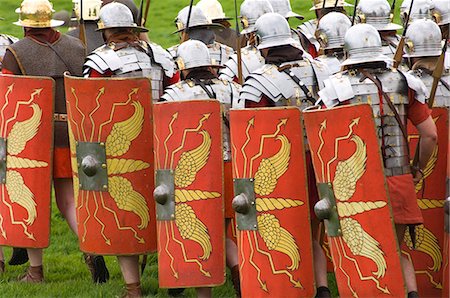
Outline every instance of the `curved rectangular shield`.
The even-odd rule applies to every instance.
[[[425,177],[416,186],[417,201],[420,208],[424,219],[424,224],[415,227],[415,248],[413,248],[413,243],[410,235],[407,231],[402,247],[402,254],[412,260],[416,273],[416,277],[419,293],[426,297],[439,297],[442,293],[444,268],[443,255],[445,250],[444,241],[444,204],[446,196],[446,171],[448,155],[447,151],[449,139],[448,112],[448,108],[441,108],[435,107],[432,111],[432,118],[436,124],[438,135],[438,143],[433,151],[429,161],[423,171]],[[419,140],[418,132],[412,124],[408,122],[408,129],[410,149],[411,155],[414,156]]]
[[[236,110],[230,112],[231,137],[233,160],[233,169],[235,196],[233,203],[236,213],[237,224],[241,287],[242,297],[312,297],[315,290],[312,257],[312,239],[310,225],[303,139],[303,132],[299,109],[292,107],[271,108]]]
[[[333,261],[339,292],[342,297],[375,297],[389,295],[396,297],[404,297],[406,293],[400,262],[400,258],[384,175],[378,141],[375,130],[375,125],[371,107],[366,104],[344,106],[330,109],[308,111],[303,114],[321,201],[314,207],[318,217],[325,219],[326,231]]]
[[[159,103],[154,105],[154,119],[155,131],[154,136],[155,150],[156,188],[154,194],[156,202],[157,218],[159,284],[161,288],[199,287],[209,287],[223,284],[225,280],[223,177],[222,116],[220,102],[213,100],[193,100],[189,101]]]
[[[53,134],[53,116],[54,82],[52,78],[0,75],[0,127],[1,131],[0,144],[0,183],[1,193],[0,216],[0,245],[31,248],[46,248],[49,244],[52,170]]]
[[[66,76],[65,83],[69,128],[69,134],[71,153],[80,247],[83,252],[107,255],[124,255],[142,254],[156,250],[156,226],[152,191],[154,187],[152,143],[152,113],[150,80],[140,78],[113,78],[89,79]]]

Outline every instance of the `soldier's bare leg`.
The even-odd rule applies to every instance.
[[[117,256],[118,261],[125,283],[127,293],[126,297],[142,297],[140,282],[139,263],[139,256]]]
[[[230,228],[229,230],[228,227],[232,223],[231,219],[226,218],[226,243],[225,241],[226,247],[226,263],[231,272],[231,277],[234,289],[238,298],[241,294],[240,284],[239,267],[238,252],[238,248],[236,244],[232,239],[233,235],[229,235]]]
[[[316,297],[331,297],[328,287],[327,272],[327,260],[325,255],[321,246],[321,234],[322,230],[319,219],[314,216],[311,216],[311,227],[313,243],[314,271],[315,278],[317,290]]]
[[[231,269],[232,268],[237,265],[238,265],[238,249],[236,243],[231,239],[227,237],[226,240],[225,245],[226,243],[226,259],[227,267]]]
[[[43,252],[43,250],[41,249],[31,248],[33,249],[29,248],[27,250],[29,258],[30,266],[34,267],[38,266],[42,266]]]
[[[411,261],[402,255],[400,260],[405,280],[407,291],[409,293],[413,292],[417,292],[417,286],[414,267]],[[398,241],[400,246],[403,241],[405,232],[406,230],[406,225],[395,224],[396,230],[396,232]]]
[[[31,249],[27,249],[28,256],[29,258],[30,266],[29,266],[26,274],[20,278],[20,281],[24,282],[28,282],[35,283],[43,282],[44,278],[43,273],[43,268],[42,264],[43,256],[43,249],[40,249],[35,248]]]
[[[63,216],[66,220],[69,226],[74,233],[78,235],[78,231],[76,219],[76,209],[74,197],[73,192],[73,186],[72,179],[68,178],[60,178],[54,179],[54,183],[55,195],[56,201],[58,208]]]
[[[204,287],[206,288],[196,288],[197,296],[199,298],[208,298],[212,297],[212,288],[208,288]]]

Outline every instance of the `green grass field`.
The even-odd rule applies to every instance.
[[[18,283],[16,278],[25,271],[27,265],[11,267],[7,265],[6,272],[0,279],[0,297],[120,297],[123,290],[123,284],[116,258],[112,257],[105,258],[112,278],[105,285],[95,285],[91,283],[90,275],[79,250],[76,236],[72,234],[64,220],[59,214],[55,204],[53,204],[51,239],[51,245],[44,253],[44,272],[46,280],[45,284],[33,285]],[[178,36],[169,34],[174,30],[173,20],[179,10],[188,4],[189,0],[152,0],[150,15],[147,25],[150,30],[150,38],[164,47],[168,47],[178,42]],[[0,15],[4,20],[0,22],[0,33],[7,33],[18,37],[22,37],[22,28],[11,24],[19,17],[14,12],[21,2],[17,0],[1,0]],[[142,277],[143,293],[150,297],[167,297],[167,291],[158,288],[156,256],[149,256],[149,263]],[[313,17],[313,13],[309,11],[312,1],[306,0],[292,2],[293,10],[305,16],[307,19]],[[229,279],[225,285],[214,289],[213,293],[214,297],[234,297],[234,291]],[[63,9],[71,11],[72,0],[53,0],[54,8],[58,11]],[[234,16],[233,0],[222,1],[227,16]],[[330,274],[330,288],[337,294],[333,278]],[[191,298],[195,295],[193,290],[187,290],[184,295]],[[8,261],[11,250],[5,247],[5,257]],[[298,25],[299,21],[294,20],[292,25]],[[239,5],[243,0],[238,0]]]

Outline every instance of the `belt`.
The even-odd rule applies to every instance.
[[[398,176],[402,175],[409,174],[411,173],[411,169],[410,165],[406,165],[406,166],[397,167],[387,168],[384,170],[385,174],[385,176],[389,177],[394,176]]]
[[[54,113],[54,117],[53,120],[59,122],[67,122],[67,114],[64,114]]]

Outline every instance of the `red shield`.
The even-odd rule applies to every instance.
[[[0,148],[1,161],[0,166],[1,192],[0,217],[0,245],[33,248],[44,248],[49,245],[52,166],[53,128],[53,109],[54,83],[52,79],[39,77],[7,76],[1,75],[0,80],[1,91],[0,102],[0,127],[1,131]]]
[[[68,115],[69,121],[73,171],[80,247],[82,251],[104,255],[131,254],[141,254],[156,250],[156,227],[154,211],[154,202],[151,195],[154,186],[153,169],[151,110],[151,88],[148,80],[132,78],[110,79],[85,79],[66,76],[65,83]]]
[[[160,173],[168,172],[172,180],[170,187],[174,190],[170,200],[167,204],[157,204],[158,263],[159,273],[159,285],[163,288],[196,287],[213,286],[223,284],[225,279],[223,187],[222,118],[220,102],[205,100],[194,100],[190,101],[159,103],[154,106],[155,128],[154,140],[155,146],[155,160],[157,172],[157,180]],[[165,206],[173,209],[164,214],[169,217],[164,217],[163,213]]]
[[[442,289],[442,285],[444,241],[444,211],[443,207],[446,196],[446,183],[447,151],[449,139],[448,116],[448,108],[433,108],[432,117],[437,127],[438,135],[438,144],[433,151],[432,155],[424,171],[424,180],[420,181],[416,186],[416,191],[418,203],[424,219],[424,224],[416,227],[416,246],[414,250],[409,232],[405,237],[405,241],[402,247],[402,253],[412,260],[416,273],[416,277],[419,291],[423,296],[430,297],[436,297],[441,295]],[[417,131],[414,126],[409,123],[408,128],[411,155],[414,156],[418,144],[419,136]]]
[[[259,109],[232,110],[230,114],[232,151],[233,155],[233,175],[236,180],[252,182],[251,190],[254,194],[254,201],[253,224],[246,227],[245,219],[238,223],[238,242],[242,297],[268,297],[272,296],[297,297],[312,297],[315,291],[314,286],[311,237],[303,144],[303,130],[301,125],[300,112],[297,108],[270,108]],[[236,195],[240,195],[238,190],[235,186]]]
[[[396,238],[390,211],[383,170],[371,107],[367,105],[351,105],[328,110],[317,110],[304,113],[304,117],[310,149],[312,153],[314,167],[319,188],[324,187],[332,193],[320,197],[322,202],[334,196],[336,209],[326,222],[329,245],[332,255],[339,292],[342,297],[358,296],[363,297],[383,296],[389,294],[395,297],[406,296]],[[337,221],[332,221],[334,213]]]

